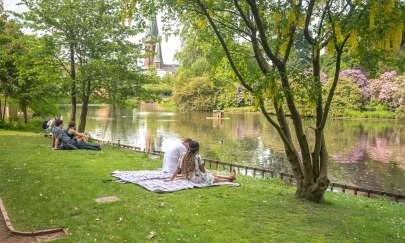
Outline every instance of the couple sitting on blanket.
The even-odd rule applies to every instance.
[[[199,143],[190,139],[185,139],[187,140],[183,140],[183,145],[187,147],[187,151],[182,153],[178,159],[177,166],[170,180],[179,179],[184,179],[189,180],[195,183],[199,183],[208,184],[222,182],[233,182],[236,178],[236,172],[234,169],[231,176],[225,176],[213,175],[207,172],[205,168],[204,162],[202,158],[199,154]]]

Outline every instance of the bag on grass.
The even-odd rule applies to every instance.
[[[42,124],[42,128],[45,129],[49,128],[48,127],[48,121],[50,120],[45,120]]]

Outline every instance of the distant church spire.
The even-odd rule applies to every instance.
[[[151,66],[152,64],[156,66],[155,67],[159,69],[163,67],[163,61],[162,54],[159,31],[158,29],[156,17],[155,17],[148,21],[148,27],[146,31],[144,40],[145,50],[146,57],[144,61],[144,66],[147,67]]]

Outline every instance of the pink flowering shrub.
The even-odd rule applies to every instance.
[[[392,99],[393,94],[393,90],[392,90],[394,85],[393,82],[389,81],[382,83],[380,91],[378,98],[378,101],[381,103],[385,103],[389,105],[390,106],[394,106],[394,100]]]
[[[388,72],[381,74],[379,79],[371,80],[368,89],[371,99],[372,104],[383,104],[387,105],[392,108],[395,108],[399,106],[404,105],[405,93],[405,75],[399,75],[394,71]]]
[[[366,76],[361,70],[355,69],[349,69],[339,73],[339,76],[342,77],[350,79],[360,86],[360,87],[364,87],[368,85],[368,81]]]
[[[369,100],[370,95],[369,93],[368,84],[368,80],[366,76],[361,70],[355,69],[347,69],[349,70],[345,70],[339,73],[339,77],[341,77],[349,79],[353,82],[358,85],[361,90],[361,92],[365,101]]]

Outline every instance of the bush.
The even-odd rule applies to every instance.
[[[335,91],[330,110],[330,116],[343,116],[346,110],[351,110],[358,111],[361,109],[363,101],[363,96],[360,89],[358,85],[354,83],[349,79],[345,78],[339,78],[339,80]],[[332,83],[331,79],[325,86],[325,90],[330,90]],[[324,96],[325,101],[327,96]]]
[[[353,82],[358,85],[361,91],[364,100],[368,100],[370,96],[368,86],[368,82],[365,72],[364,74],[361,70],[355,69],[347,69],[339,74],[340,77],[349,79]]]
[[[34,118],[28,121],[28,124],[24,124],[20,119],[16,121],[10,121],[0,120],[0,129],[11,130],[21,130],[37,132],[43,132],[42,125],[42,124],[45,119],[36,117],[38,118]]]
[[[214,100],[214,91],[211,87],[210,82],[208,75],[203,75],[205,76],[191,78],[190,82],[187,83],[182,87],[174,90],[172,99],[181,110],[207,111],[213,106]]]
[[[399,106],[396,110],[396,118],[400,120],[405,120],[405,105],[403,104]]]
[[[39,132],[43,132],[42,125],[46,118],[45,118],[36,117],[29,120],[27,125],[26,126],[26,130],[34,131]]]
[[[26,125],[19,120],[15,121],[9,121],[7,122],[3,120],[0,120],[0,127],[1,129],[12,130],[24,130],[26,129]]]

